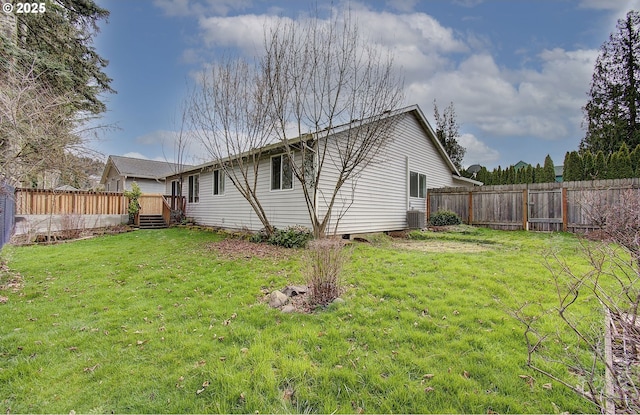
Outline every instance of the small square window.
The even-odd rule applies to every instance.
[[[426,175],[415,172],[410,172],[410,179],[409,177],[410,185],[410,197],[422,198],[426,198]]]

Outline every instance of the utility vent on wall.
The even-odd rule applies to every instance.
[[[425,227],[425,212],[417,210],[411,210],[407,212],[407,223],[409,229],[420,229]]]

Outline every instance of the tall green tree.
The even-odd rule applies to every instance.
[[[595,171],[594,158],[592,152],[588,150],[583,152],[582,156],[583,162],[583,180],[595,180]]]
[[[49,88],[61,94],[71,95],[74,111],[87,111],[93,114],[99,114],[107,109],[100,94],[116,92],[111,88],[111,80],[104,71],[109,62],[96,52],[93,42],[95,35],[99,33],[99,22],[108,18],[109,11],[98,6],[94,0],[55,0],[46,2],[46,13],[34,13],[16,14],[15,42],[3,42],[6,46],[0,55],[5,59],[9,58],[12,64],[35,63],[35,70],[39,75],[39,81],[47,84]]]
[[[555,169],[554,164],[549,154],[545,158],[544,162],[543,171],[543,182],[547,183],[554,182],[555,182]]]
[[[634,150],[630,153],[631,165],[634,169],[635,178],[636,177],[640,177],[640,144],[636,146]]]
[[[108,11],[97,6],[93,0],[50,0],[43,3],[47,10],[41,13],[17,14],[3,14],[3,29],[0,33],[0,180],[6,180],[18,185],[32,177],[55,169],[64,175],[68,164],[62,162],[69,151],[78,152],[87,148],[79,132],[85,122],[106,110],[103,93],[114,92],[110,86],[111,80],[103,71],[108,62],[98,55],[93,46],[93,39],[98,30],[98,22],[108,16]]]
[[[594,162],[594,168],[593,180],[600,180],[604,179],[608,177],[607,166],[607,159],[603,151],[599,150],[596,154]]]
[[[618,152],[618,177],[615,178],[630,178],[634,176],[634,170],[631,163],[630,151],[626,144],[627,143],[623,143]]]
[[[452,101],[449,106],[444,109],[442,115],[440,115],[435,99],[434,101],[434,114],[436,122],[436,135],[443,147],[458,170],[462,170],[462,163],[466,150],[464,147],[459,144],[458,140],[460,136],[459,130],[459,126],[456,119],[456,115],[453,103]]]
[[[577,151],[574,151],[566,153],[563,171],[563,181],[579,181],[584,179],[583,175],[584,171],[583,163],[582,158]]]
[[[594,153],[601,150],[607,155],[617,151],[622,143],[626,143],[630,148],[635,148],[640,142],[640,127],[638,109],[640,102],[639,82],[640,78],[640,12],[633,10],[628,12],[625,18],[619,20],[617,24],[617,31],[611,34],[608,41],[603,44],[596,62],[589,93],[589,99],[584,108],[586,119],[587,132],[580,145],[582,150],[589,149]]]

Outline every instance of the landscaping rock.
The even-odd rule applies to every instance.
[[[269,307],[270,306],[276,308],[280,307],[288,303],[289,299],[287,295],[280,291],[273,291],[270,295]]]
[[[303,286],[292,285],[285,287],[281,292],[285,294],[287,297],[291,297],[304,294],[308,292],[308,286]]]
[[[292,305],[288,304],[288,305],[283,306],[281,310],[284,313],[292,313],[296,311],[295,307]]]

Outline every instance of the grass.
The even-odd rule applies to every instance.
[[[543,387],[547,381],[526,368],[526,349],[521,328],[508,312],[526,300],[554,301],[550,276],[542,264],[541,254],[550,247],[560,248],[568,261],[579,264],[577,239],[569,235],[502,232],[479,229],[443,234],[415,234],[414,246],[444,243],[460,247],[456,250],[407,249],[382,238],[371,244],[356,244],[344,269],[346,302],[312,314],[283,314],[260,301],[264,292],[304,281],[299,250],[288,259],[224,259],[205,246],[222,238],[219,234],[185,229],[134,232],[51,246],[4,247],[2,257],[23,279],[22,289],[0,291],[9,300],[0,306],[0,409],[5,412],[54,413],[143,413],[285,413],[393,413],[516,413],[595,412],[595,408],[559,385]],[[519,375],[530,375],[536,383],[527,384]],[[10,277],[0,274],[0,286]]]

